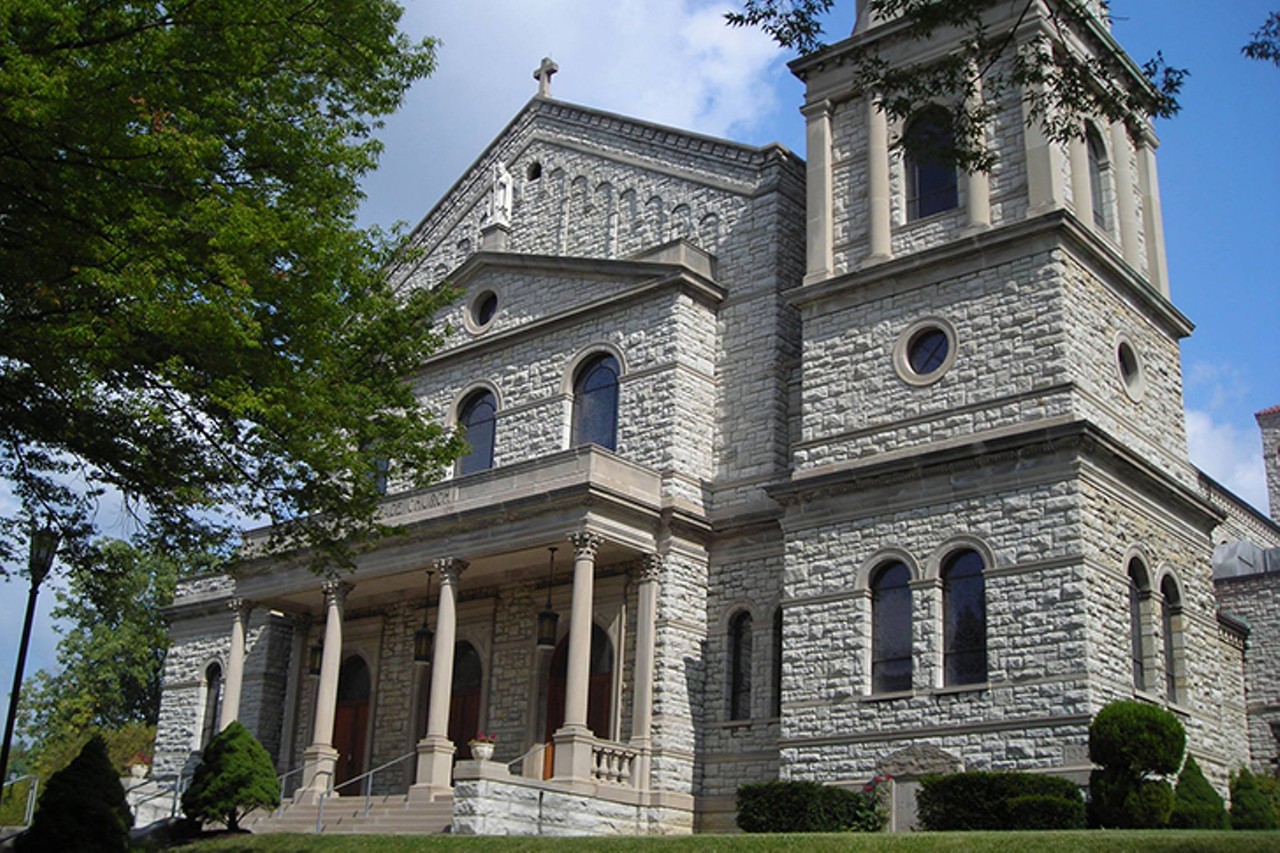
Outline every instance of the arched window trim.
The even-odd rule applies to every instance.
[[[898,560],[890,560],[882,563],[873,570],[869,579],[871,606],[871,687],[873,693],[891,693],[910,691],[914,677],[913,598],[911,583],[913,576],[910,565]],[[903,582],[886,582],[886,578],[891,572],[899,575]],[[905,635],[906,641],[902,649],[902,639]]]
[[[752,719],[752,685],[754,621],[750,610],[742,609],[735,612],[729,620],[728,637],[728,718],[731,722]]]
[[[978,550],[968,547],[951,550],[942,562],[941,575],[943,598],[943,677],[945,686],[955,686],[986,683],[988,676],[988,649],[985,581],[989,563]],[[972,596],[975,590],[979,612],[976,623],[959,626],[958,617],[953,618],[953,609],[956,599],[963,598],[962,591]],[[970,555],[977,565],[976,575],[964,576],[954,580],[952,576],[962,568],[961,561]]]
[[[959,208],[959,188],[958,171],[955,166],[942,163],[935,157],[914,153],[907,147],[902,161],[905,173],[905,210],[907,222],[913,222]],[[954,138],[954,132],[950,127],[950,115],[944,107],[931,103],[917,111],[904,123],[903,140],[910,139],[913,134],[929,134],[940,140],[934,145],[941,147],[946,145],[948,137]]]
[[[470,425],[468,414],[482,402],[487,400],[493,408],[492,417],[475,424],[489,424],[487,453],[478,453],[479,449],[472,440],[468,439],[472,451],[457,460],[456,471],[459,476],[480,472],[493,468],[496,450],[497,422],[500,403],[497,395],[486,385],[480,385],[472,388],[467,395],[462,398],[456,410],[455,427],[465,433]],[[482,434],[475,439],[484,438]]]

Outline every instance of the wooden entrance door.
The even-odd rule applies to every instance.
[[[607,738],[611,733],[610,724],[612,692],[612,673],[613,651],[607,634],[597,626],[593,625],[588,686],[587,726],[596,737]],[[547,746],[544,755],[544,779],[553,776],[554,760],[553,733],[564,725],[565,717],[568,635],[557,645],[550,664],[546,705],[544,740]]]
[[[467,760],[472,757],[469,742],[480,731],[480,714],[483,678],[482,665],[479,653],[469,642],[463,641],[456,644],[455,649],[448,732],[449,737],[456,747],[455,760]]]
[[[340,672],[332,745],[339,754],[335,774],[335,786],[360,776],[364,771],[369,716],[370,674],[367,666],[361,657],[353,655],[343,662]],[[360,784],[354,784],[340,789],[338,794],[345,795],[359,794]]]

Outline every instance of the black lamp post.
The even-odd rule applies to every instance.
[[[29,568],[31,584],[15,672],[2,748],[0,748],[0,783],[7,778],[9,758],[27,652],[39,587],[50,570],[59,541],[57,532],[48,526],[33,532],[30,544]]]
[[[551,605],[551,590],[554,574],[554,561],[557,548],[550,547],[547,597],[545,609],[537,615],[537,636],[536,645],[540,648],[554,648],[556,644],[556,638],[558,618]]]
[[[429,618],[433,572],[427,571],[428,587],[426,604],[424,610],[424,617],[422,625],[414,634],[414,662],[424,664],[430,664],[433,644],[433,634],[429,625]]]

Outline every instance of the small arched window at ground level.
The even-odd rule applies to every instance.
[[[580,367],[574,382],[573,424],[572,443],[574,447],[594,444],[609,450],[616,450],[619,386],[618,378],[620,373],[617,361],[611,354],[600,354],[591,358]]]
[[[469,451],[458,460],[458,475],[465,475],[490,469],[493,465],[496,421],[496,399],[490,391],[480,391],[468,398],[460,411],[458,423],[469,446]]]
[[[876,693],[907,691],[911,689],[913,669],[912,660],[910,571],[904,563],[895,561],[887,564],[877,570],[872,580],[872,690]]]
[[[974,550],[962,550],[949,557],[943,568],[944,638],[944,677],[946,685],[978,684],[987,681],[987,623],[986,619],[984,565],[982,557]]]
[[[751,615],[746,611],[736,614],[731,621],[729,633],[730,655],[730,696],[729,720],[745,720],[751,717],[752,632],[753,622]]]
[[[956,167],[945,159],[945,153],[954,147],[954,135],[950,116],[944,108],[935,105],[922,109],[909,119],[904,133],[903,144],[905,151],[907,221],[925,218],[958,207],[958,187]]]

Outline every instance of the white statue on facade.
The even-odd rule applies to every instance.
[[[494,165],[493,187],[489,202],[487,223],[510,226],[513,191],[513,178],[503,163],[499,162]]]

